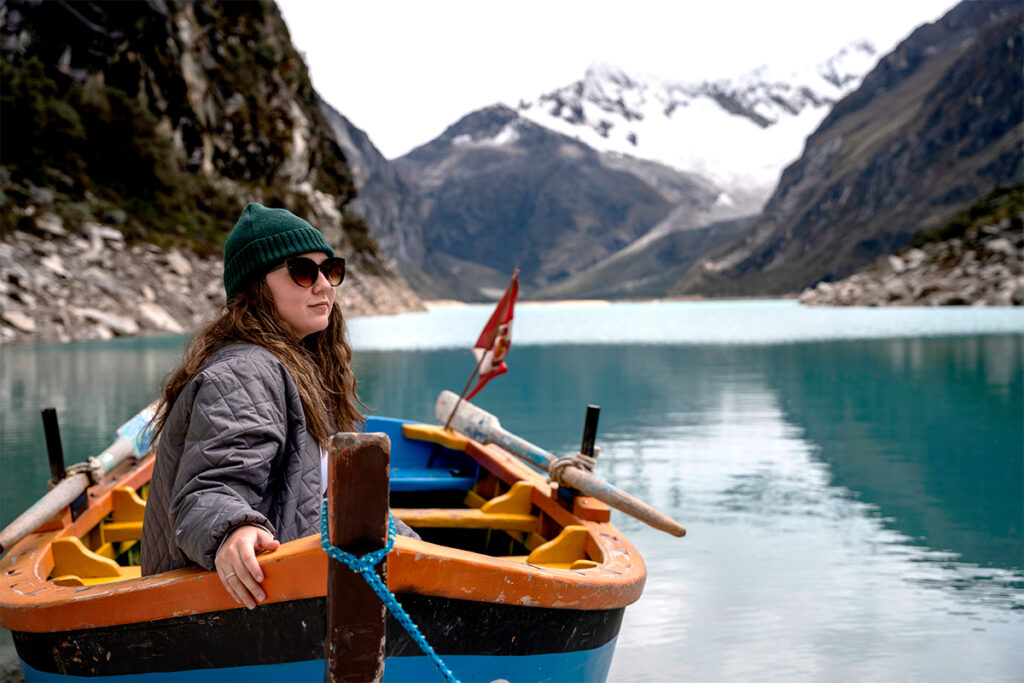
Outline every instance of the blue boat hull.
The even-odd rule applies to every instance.
[[[454,655],[444,656],[445,662],[462,683],[502,681],[517,683],[549,681],[589,683],[606,680],[617,641],[613,640],[595,649],[564,653],[516,656]],[[72,676],[35,670],[23,661],[22,666],[26,683],[52,683],[72,681],[131,681],[141,683],[156,683],[193,681],[259,683],[286,681],[322,681],[324,677],[324,659],[268,665],[96,677]],[[422,656],[404,657],[390,657],[385,660],[384,683],[397,683],[444,680],[429,658]]]

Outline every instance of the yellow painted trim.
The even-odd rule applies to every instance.
[[[402,426],[403,436],[410,439],[432,442],[457,451],[465,451],[469,441],[455,432],[436,425],[408,424]]]
[[[575,570],[587,569],[597,567],[599,566],[599,563],[592,560],[576,560],[571,564],[570,569]]]
[[[533,532],[539,528],[539,517],[527,514],[491,513],[482,510],[466,509],[447,509],[433,508],[400,509],[394,508],[392,514],[410,526],[416,528],[444,528],[489,529]]]
[[[69,587],[75,587],[101,585],[141,577],[141,567],[135,566],[121,568],[126,572],[119,576],[111,576],[88,578],[82,578],[76,575],[65,575],[52,579],[52,583],[62,586]]]
[[[65,587],[81,587],[85,585],[82,579],[75,575],[62,575],[51,579],[51,582],[57,585]]]
[[[142,521],[137,522],[105,522],[101,525],[104,541],[108,543],[113,542],[134,541],[141,540],[142,530]]]
[[[577,560],[572,562],[546,562],[539,566],[551,568],[575,570],[580,570],[598,567],[599,563],[589,560]],[[529,564],[539,564],[530,561],[528,556],[503,556],[502,559]]]

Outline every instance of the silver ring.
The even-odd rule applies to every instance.
[[[236,572],[232,572],[228,574],[224,577],[224,579],[225,581],[231,578],[236,576]]]

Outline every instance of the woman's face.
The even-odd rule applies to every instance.
[[[334,287],[330,285],[323,273],[318,272],[316,280],[311,287],[305,288],[300,286],[293,281],[286,267],[280,267],[266,274],[266,281],[272,293],[274,302],[279,316],[299,339],[323,330],[328,326],[336,292]],[[328,257],[324,252],[311,252],[301,255],[319,264],[323,263]]]

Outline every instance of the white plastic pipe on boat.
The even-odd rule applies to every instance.
[[[435,407],[435,419],[444,424],[458,403],[458,408],[451,422],[452,428],[473,439],[485,443],[494,443],[545,472],[556,458],[551,453],[503,429],[497,417],[463,399],[460,403],[458,396],[450,391],[442,391],[438,398]],[[646,523],[655,528],[678,537],[684,536],[686,532],[684,527],[663,513],[631,495],[604,481],[592,473],[576,467],[566,467],[562,473],[562,479],[572,487]]]
[[[0,553],[5,552],[24,537],[52,518],[82,495],[92,483],[89,472],[77,471],[66,477],[0,532]],[[129,458],[143,454],[149,447],[148,433],[146,429],[154,413],[156,404],[151,404],[117,430],[118,436],[114,443],[98,455],[89,458],[88,467],[101,476],[105,475]],[[79,466],[72,466],[69,470],[78,470]]]

